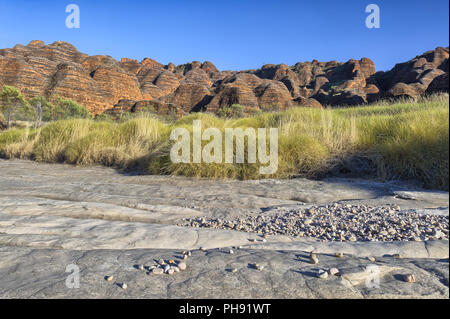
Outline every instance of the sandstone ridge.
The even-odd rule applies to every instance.
[[[164,65],[150,58],[145,58],[141,61],[124,58],[118,61],[107,55],[90,56],[80,52],[71,44],[61,41],[48,44],[35,40],[25,46],[19,44],[12,48],[0,49],[0,85],[11,85],[19,88],[26,97],[45,96],[50,99],[58,97],[70,98],[84,105],[94,114],[128,111],[134,112],[150,106],[159,113],[183,115],[195,111],[217,112],[221,108],[236,104],[245,105],[246,111],[270,109],[282,109],[298,105],[319,108],[326,105],[355,105],[369,103],[383,98],[412,97],[449,90],[448,74],[449,70],[449,49],[440,47],[416,57],[408,62],[398,64],[389,72],[376,72],[374,63],[368,58],[357,60],[352,59],[344,63],[335,61],[325,62],[300,62],[291,67],[285,64],[267,64],[256,70],[232,71],[219,71],[213,63],[195,61],[177,66],[172,63]]]

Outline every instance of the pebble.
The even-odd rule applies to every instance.
[[[157,268],[153,269],[151,273],[156,275],[160,275],[164,273],[164,269],[160,268]]]
[[[173,275],[175,272],[176,271],[172,268],[170,268],[167,272],[168,275]]]
[[[172,266],[172,268],[175,272],[179,273],[177,272],[180,272],[180,268],[176,266]]]
[[[206,248],[202,247],[200,247],[200,251],[206,251]]]
[[[168,272],[171,268],[171,266],[169,265],[165,265],[164,270],[165,273],[169,273]]]
[[[231,248],[229,251],[229,254],[234,254],[234,252]]]
[[[308,237],[325,241],[422,241],[434,239],[449,239],[449,216],[439,215],[424,215],[413,209],[402,210],[397,205],[375,206],[355,205],[335,203],[329,205],[315,206],[308,208],[300,206],[293,208],[276,210],[269,216],[248,216],[224,221],[218,224],[217,219],[199,218],[186,219],[178,226],[191,227],[199,227],[225,229],[230,229],[230,223],[237,230],[258,234],[260,238],[265,238],[269,235],[284,235],[296,237]],[[250,238],[249,242],[255,242],[255,238]]]
[[[376,260],[376,258],[374,257],[368,257],[368,260],[372,262],[375,262]]]
[[[336,268],[330,268],[328,272],[329,272],[330,275],[335,275],[339,274],[339,270]]]
[[[310,259],[310,263],[313,264],[317,264],[319,263],[319,259],[318,258],[315,254],[311,254]]]
[[[109,281],[113,281],[114,277],[115,276],[107,276],[106,275],[105,280],[111,282]]]
[[[253,263],[255,264],[252,264],[253,268],[257,270],[262,271],[264,268],[265,267],[257,263]]]
[[[406,282],[411,283],[415,283],[416,281],[416,277],[412,274],[407,274],[403,276],[403,280]]]
[[[344,253],[340,252],[336,253],[335,252],[335,256],[338,258],[344,258]]]
[[[123,283],[119,285],[121,286],[120,287],[125,290],[128,288],[127,284]]]
[[[138,269],[140,270],[144,270],[144,265],[140,264],[142,265],[138,265]]]
[[[401,259],[403,257],[399,254],[393,254],[392,257],[397,259]]]
[[[231,270],[232,273],[236,273],[238,270],[239,269],[234,268],[232,269]]]
[[[319,270],[317,274],[318,278],[324,279],[328,278],[328,272],[324,270]]]
[[[166,264],[164,260],[162,259],[161,258],[158,262],[158,264],[162,266]]]
[[[186,270],[187,268],[187,267],[186,263],[182,262],[181,262],[179,263],[178,264],[178,268],[182,271]]]

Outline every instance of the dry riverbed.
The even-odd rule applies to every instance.
[[[0,162],[0,297],[13,298],[234,298],[449,298],[448,192],[427,191],[403,183],[381,183],[361,180],[333,179],[314,181],[304,179],[247,181],[214,181],[162,176],[143,176],[128,174],[104,167],[81,167],[16,160]],[[66,267],[72,264],[80,268],[80,288],[70,290],[66,285]],[[312,250],[318,262],[311,262]],[[186,270],[180,270],[180,263],[186,263]]]

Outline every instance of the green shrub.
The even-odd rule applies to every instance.
[[[239,104],[234,104],[228,107],[223,107],[218,110],[217,115],[218,116],[222,118],[239,118],[244,117],[244,106],[243,106]]]
[[[75,118],[83,118],[87,119],[92,117],[89,111],[85,107],[70,99],[58,98],[55,102],[53,109],[51,111],[51,118],[54,120],[61,120]]]

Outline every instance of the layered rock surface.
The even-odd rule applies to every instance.
[[[17,45],[13,48],[0,50],[0,86],[4,84],[18,87],[28,97],[45,96],[51,99],[59,96],[72,99],[84,105],[94,114],[99,114],[107,110],[112,114],[125,111],[133,112],[150,106],[161,114],[175,114],[182,115],[194,111],[216,112],[221,108],[236,104],[244,105],[248,112],[257,109],[282,109],[293,106],[321,107],[325,105],[353,105],[369,103],[382,98],[403,97],[417,97],[423,94],[448,91],[448,48],[439,47],[407,62],[398,64],[389,72],[376,72],[374,63],[368,58],[357,60],[352,59],[344,63],[335,61],[325,62],[299,62],[293,66],[268,64],[257,70],[235,71],[219,71],[212,62],[193,62],[177,66],[172,63],[164,65],[150,58],[139,61],[126,58],[118,61],[107,55],[89,56],[80,52],[71,44],[60,41],[46,45],[41,41],[32,41],[27,46]]]
[[[175,226],[179,220],[199,216],[218,218],[269,215],[278,209],[336,202],[375,205],[398,205],[403,209],[415,209],[426,214],[448,214],[448,193],[422,190],[411,185],[342,179],[311,181],[307,179],[247,181],[222,181],[196,180],[178,177],[130,175],[103,167],[76,167],[58,164],[46,164],[17,160],[0,160],[0,256],[0,298],[445,298],[449,297],[448,240],[417,242],[323,242],[310,238],[298,238],[271,234],[264,242],[257,234],[231,230],[181,227]],[[150,275],[134,266],[141,264],[151,267],[159,258],[179,260],[181,250],[192,250],[192,255],[187,261],[187,270],[174,275]],[[80,289],[70,289],[64,284],[70,273],[65,273],[67,265],[77,265],[80,270]],[[377,266],[380,287],[371,288],[366,285],[369,267]],[[318,270],[337,268],[342,274],[325,279],[317,278]],[[318,251],[319,264],[308,263],[309,251]],[[414,274],[418,281],[414,285],[401,279],[404,274]],[[108,282],[103,279],[112,274],[116,280]],[[335,252],[344,252],[344,258],[336,258]],[[260,271],[253,267],[254,262],[265,268]],[[129,287],[125,291],[118,286],[125,282]],[[242,246],[229,254],[230,246]],[[394,258],[397,253],[403,258]]]

